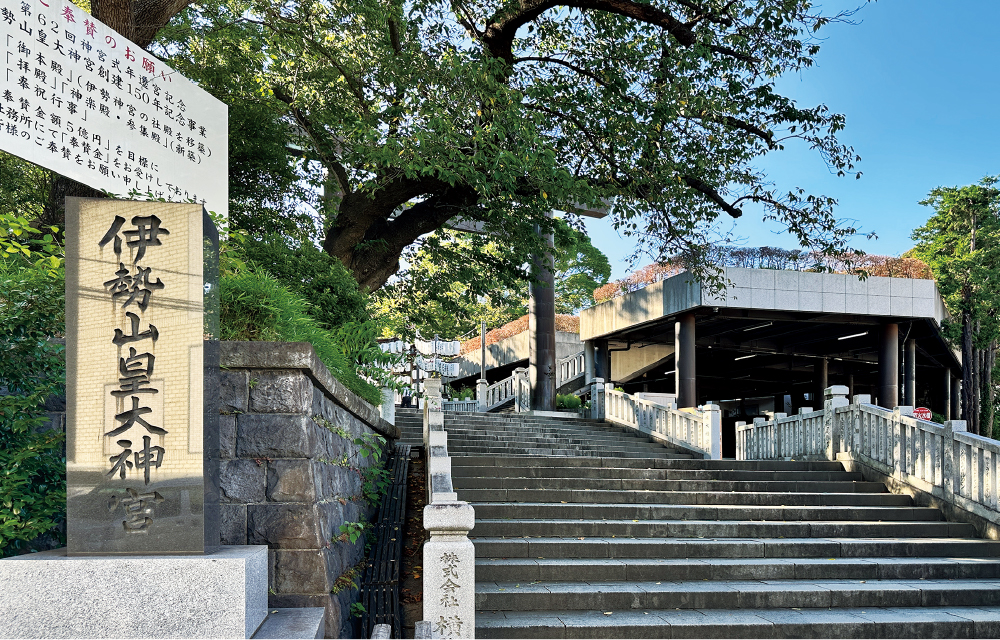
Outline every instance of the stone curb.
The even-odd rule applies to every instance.
[[[221,341],[221,367],[229,369],[298,369],[307,375],[331,400],[371,426],[374,430],[393,441],[401,437],[399,428],[383,419],[377,408],[355,394],[335,378],[318,357],[312,345],[306,342],[287,343],[282,342]]]

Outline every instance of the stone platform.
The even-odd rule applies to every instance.
[[[144,556],[70,556],[62,549],[4,559],[0,563],[0,612],[0,638],[251,638],[268,614],[268,559],[266,546],[222,546],[214,553],[204,555]]]

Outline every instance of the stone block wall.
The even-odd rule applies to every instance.
[[[357,590],[349,588],[333,593],[338,578],[358,565],[364,554],[365,536],[353,544],[337,540],[342,523],[369,521],[375,511],[361,499],[362,480],[356,468],[370,464],[370,458],[362,458],[352,440],[365,434],[379,434],[390,442],[398,437],[398,429],[380,418],[378,409],[361,400],[332,377],[308,343],[223,342],[222,347],[221,458],[222,544],[258,544],[269,546],[269,607],[324,607],[326,611],[326,637],[357,637],[349,606],[357,599]]]

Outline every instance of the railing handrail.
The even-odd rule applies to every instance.
[[[633,429],[657,439],[703,455],[707,458],[721,459],[721,415],[718,405],[706,405],[700,409],[690,408],[678,409],[675,404],[665,405],[653,401],[635,397],[614,389],[610,384],[606,385],[598,378],[591,392],[592,417],[600,418]]]
[[[793,457],[808,457],[856,463],[894,480],[900,486],[906,485],[995,523],[1000,522],[1000,478],[1000,441],[967,432],[964,420],[947,421],[943,424],[914,417],[912,407],[901,406],[891,410],[870,404],[870,396],[858,394],[847,404],[847,387],[834,386],[827,389],[824,410],[793,416],[754,420],[753,424],[737,424],[737,458],[742,459],[771,459]]]
[[[467,502],[458,500],[452,481],[451,459],[448,453],[448,435],[445,429],[440,379],[429,379],[426,383],[426,401],[424,409],[424,447],[427,457],[427,504],[423,511],[423,524],[431,538],[423,544],[423,621],[419,622],[421,634],[439,638],[446,637],[473,638],[475,634],[475,548],[468,535],[475,525],[475,509]]]

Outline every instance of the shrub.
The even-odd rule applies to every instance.
[[[63,395],[65,388],[64,345],[52,338],[65,334],[64,275],[62,268],[52,269],[45,265],[29,265],[27,259],[9,258],[0,259],[0,376],[0,558],[31,550],[65,544],[65,459],[62,448],[64,433],[42,428],[46,422],[45,403],[50,397]]]
[[[310,304],[291,291],[263,269],[248,267],[224,272],[220,279],[220,336],[222,340],[306,342],[313,344],[319,358],[330,370],[332,375],[353,392],[377,407],[381,403],[381,394],[378,388],[359,377],[353,364],[344,353],[333,334],[321,325],[309,312]]]
[[[307,312],[329,329],[335,329],[348,323],[363,323],[369,319],[366,297],[346,267],[336,258],[306,242],[297,248],[287,247],[287,240],[273,235],[264,241],[246,239],[241,243],[245,259],[262,268],[294,293],[310,302]]]
[[[582,405],[582,399],[574,394],[559,394],[557,397],[557,409],[578,410]]]

